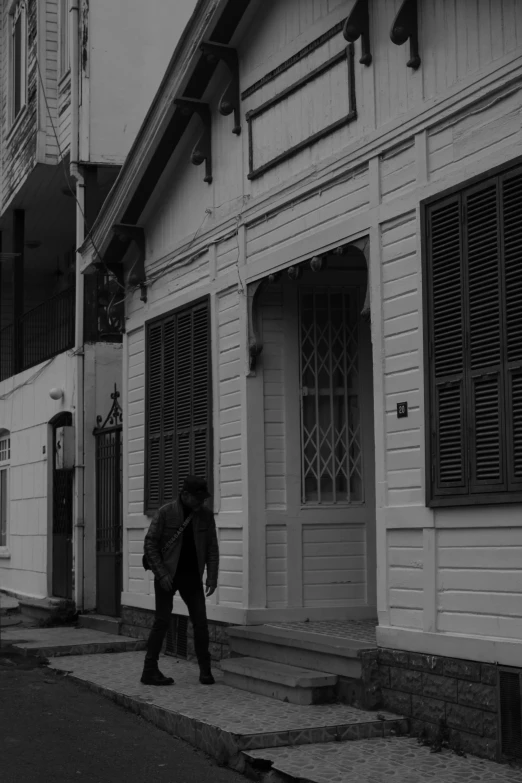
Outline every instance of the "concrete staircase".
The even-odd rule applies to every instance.
[[[348,638],[341,638],[295,629],[266,626],[236,626],[228,629],[231,652],[231,658],[220,663],[226,685],[297,704],[314,704],[338,701],[348,704],[368,708],[362,677],[361,652],[372,648],[368,643]]]

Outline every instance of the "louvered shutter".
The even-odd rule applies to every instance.
[[[468,493],[467,469],[465,356],[464,335],[464,304],[463,299],[464,281],[462,248],[460,200],[458,196],[446,200],[429,209],[428,217],[428,273],[430,329],[431,419],[431,453],[433,476],[433,493],[438,496]]]
[[[192,311],[186,311],[178,315],[176,395],[176,483],[179,490],[184,477],[192,473],[191,467],[193,462],[191,445],[192,423],[192,399],[194,391],[192,378],[193,350],[192,317]]]
[[[211,478],[209,469],[210,463],[210,362],[209,316],[208,305],[194,310],[193,316],[193,457],[192,472],[198,476]]]
[[[211,484],[211,379],[209,307],[207,300],[148,324],[146,345],[147,357],[146,399],[147,417],[146,437],[145,512],[150,513],[175,498],[186,475],[195,474],[204,478]]]
[[[515,174],[505,175],[502,179],[501,191],[503,224],[503,257],[505,289],[504,297],[505,305],[506,363],[506,421],[507,443],[508,485],[510,490],[522,490],[522,173],[519,169]]]
[[[503,333],[501,308],[502,296],[500,249],[499,201],[497,179],[468,190],[464,196],[464,247],[466,278],[465,282],[467,321],[469,364],[469,402],[471,421],[469,450],[470,454],[470,491],[474,493],[495,492],[507,489],[507,478],[505,466],[505,436],[503,368]]]

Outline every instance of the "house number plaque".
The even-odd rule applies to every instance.
[[[408,403],[406,402],[399,402],[401,403],[397,403],[397,418],[404,418],[408,417]]]

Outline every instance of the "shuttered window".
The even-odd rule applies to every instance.
[[[429,377],[429,458],[431,465],[431,490],[429,500],[433,505],[517,501],[522,500],[522,172],[520,168],[484,181],[427,207],[426,218],[426,299]]]
[[[146,458],[145,481],[145,513],[150,513],[175,498],[186,474],[194,474],[207,479],[211,485],[211,375],[209,306],[206,300],[148,323],[146,329]]]

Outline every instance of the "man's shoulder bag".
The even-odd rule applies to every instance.
[[[167,551],[172,547],[188,525],[191,521],[193,517],[193,513],[190,513],[179,528],[161,549],[161,555],[164,556]],[[142,564],[145,571],[152,570],[150,565],[148,561],[145,551],[142,558]]]

